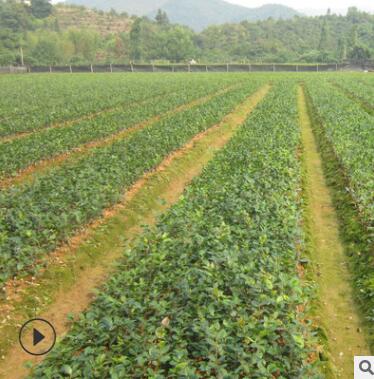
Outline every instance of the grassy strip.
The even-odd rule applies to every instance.
[[[344,243],[352,275],[354,279],[355,296],[365,317],[366,321],[365,329],[368,342],[372,350],[374,349],[374,329],[373,325],[374,317],[374,252],[372,233],[366,226],[357,210],[357,206],[351,192],[346,189],[350,187],[350,180],[340,160],[339,160],[327,134],[326,128],[317,111],[310,95],[308,91],[306,91],[309,113],[312,118],[312,126],[322,158],[324,172],[326,180],[331,192],[335,208],[339,217],[340,235]]]
[[[178,203],[161,219],[157,228],[143,235],[133,249],[127,252],[117,272],[109,281],[89,311],[83,315],[72,331],[35,371],[32,377],[57,378],[65,376],[101,378],[106,377],[169,377],[208,378],[241,377],[262,378],[319,377],[312,364],[308,364],[312,341],[308,325],[302,322],[307,301],[306,293],[298,278],[296,268],[298,256],[296,243],[302,236],[298,225],[300,217],[299,193],[300,187],[300,164],[296,156],[299,139],[295,91],[295,86],[282,83],[255,111],[248,122],[206,168],[201,177],[195,180]]]
[[[70,236],[76,232],[78,228],[101,215],[103,209],[119,201],[124,193],[141,175],[157,166],[168,154],[182,146],[197,133],[205,130],[216,123],[239,103],[255,91],[256,85],[250,85],[215,98],[206,103],[169,117],[134,134],[128,139],[118,141],[107,147],[94,149],[91,154],[72,164],[59,167],[31,183],[21,187],[15,187],[0,193],[0,264],[3,269],[0,276],[1,282],[18,273],[32,272],[39,267],[34,265],[45,253],[53,250]]]
[[[94,119],[82,121],[74,125],[55,129],[50,129],[4,144],[0,144],[0,179],[11,175],[15,175],[21,170],[44,159],[50,158],[70,151],[92,141],[102,139],[120,131],[125,130],[134,125],[143,122],[148,119],[157,115],[171,110],[176,107],[200,97],[209,94],[216,86],[207,86],[204,82],[204,86],[190,88],[180,89],[178,93],[172,93],[161,98],[155,97],[144,104],[140,104],[136,106],[118,110],[112,113],[106,113],[98,116]]]
[[[308,294],[309,298],[308,318],[312,320],[311,326],[318,342],[318,346],[316,350],[316,357],[320,363],[320,369],[324,379],[335,379],[334,371],[329,350],[328,338],[324,329],[321,324],[314,321],[321,314],[322,306],[319,300],[320,299],[320,295],[316,285],[318,274],[318,264],[313,259],[313,253],[316,249],[311,230],[312,219],[310,210],[308,197],[306,191],[307,187],[306,170],[306,166],[304,158],[301,159],[302,167],[302,184],[303,190],[302,225],[304,233],[304,243],[302,253],[303,280],[309,290]]]
[[[302,220],[301,224],[304,234],[304,240],[302,254],[302,268],[303,279],[310,290],[309,295],[309,317],[314,321],[322,312],[322,306],[319,300],[321,298],[316,284],[318,281],[318,264],[313,258],[316,247],[312,232],[312,228],[313,220],[310,205],[310,182],[306,160],[305,145],[302,141],[300,158],[301,166],[302,208]],[[326,379],[334,379],[333,369],[330,358],[328,342],[328,338],[324,330],[319,323],[313,322],[313,326],[319,341],[318,357],[321,363],[321,370]],[[300,102],[304,100],[299,92],[299,116],[301,127],[302,128],[303,117],[309,117],[309,115],[303,108]],[[299,88],[299,91],[305,90],[303,88]]]

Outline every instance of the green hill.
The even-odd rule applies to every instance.
[[[71,0],[72,3],[82,5],[93,8],[108,10],[112,8],[120,12],[124,11],[131,14],[142,15],[146,15],[153,18],[159,8],[166,11],[171,22],[186,25],[194,29],[199,31],[211,25],[221,24],[246,20],[253,21],[269,19],[269,17],[286,19],[291,18],[299,13],[291,8],[282,5],[272,4],[267,5],[257,8],[249,8],[232,4],[222,0],[139,0],[135,2],[132,0]]]
[[[132,21],[128,16],[117,14],[113,14],[109,12],[104,12],[77,6],[72,6],[57,4],[55,8],[54,16],[57,20],[58,26],[61,31],[65,31],[71,28],[76,28],[86,30],[93,30],[103,36],[110,34],[117,34],[123,32],[129,32],[131,29]]]
[[[228,8],[226,16],[238,21],[209,26],[200,32],[195,32],[187,27],[168,22],[167,18],[161,16],[154,20],[146,17],[130,17],[126,14],[111,11],[107,12],[75,6],[53,6],[47,15],[42,15],[25,4],[9,0],[0,2],[0,65],[20,64],[39,65],[119,63],[134,62],[138,63],[161,62],[186,62],[193,58],[201,63],[246,62],[268,62],[272,63],[303,62],[314,63],[351,61],[362,62],[374,57],[374,16],[351,7],[345,17],[332,14],[316,17],[304,17],[297,16],[287,20],[270,18],[260,21],[252,21],[263,16],[269,9],[283,19],[286,15],[276,6],[263,6],[251,15],[252,19],[239,22],[242,18],[249,18],[251,14],[243,12],[236,13],[237,8]],[[196,0],[179,0],[179,12],[185,8],[186,12],[193,12],[193,6],[199,6]],[[200,4],[200,9],[205,12],[208,23],[217,18],[218,8],[207,8]],[[178,15],[191,23],[195,18],[187,18],[186,14]],[[210,0],[211,4],[222,5],[221,0]],[[192,25],[196,28],[201,27],[200,23]],[[171,2],[164,6],[171,7]],[[222,18],[217,22],[223,22]]]

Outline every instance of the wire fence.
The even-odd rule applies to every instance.
[[[0,67],[0,73],[107,73],[126,72],[130,73],[135,72],[142,73],[163,72],[167,73],[174,72],[190,72],[194,73],[205,72],[296,72],[326,72],[349,71],[374,71],[374,63],[362,64],[353,64],[346,63],[342,64],[317,64],[313,65],[299,64],[210,64],[206,65],[198,64],[175,64],[163,65],[141,64],[118,64],[96,65],[33,66],[8,66]]]
[[[29,71],[28,68],[29,67],[21,66],[0,66],[0,73],[26,73]]]

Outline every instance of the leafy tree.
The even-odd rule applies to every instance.
[[[29,16],[24,5],[14,2],[0,2],[0,29],[8,29],[15,33],[21,33],[30,28],[32,28],[32,21]]]
[[[136,19],[134,23],[130,33],[131,53],[131,58],[134,60],[141,60],[143,56],[142,45],[142,26],[143,20],[139,18],[137,19]]]
[[[158,59],[166,58],[171,61],[180,62],[189,59],[194,56],[195,49],[193,41],[193,33],[187,28],[181,26],[177,26],[164,33],[162,40],[162,47],[158,54]]]
[[[21,63],[20,53],[20,49],[23,44],[24,38],[26,31],[33,28],[33,22],[24,5],[14,1],[0,1],[0,36],[1,64],[8,64]]]
[[[4,50],[0,49],[0,66],[3,65],[16,64],[17,62],[17,56],[16,54],[11,52],[8,50]]]
[[[74,49],[74,56],[79,57],[81,61],[86,63],[94,61],[100,44],[100,37],[96,32],[87,30],[72,29],[68,31],[67,39],[71,42]]]
[[[350,33],[350,46],[353,47],[357,45],[358,43],[358,29],[357,25],[354,24],[351,28]]]
[[[45,18],[51,15],[53,10],[53,7],[49,0],[31,0],[31,12],[34,17],[41,19]]]
[[[61,62],[62,58],[57,39],[52,35],[48,35],[50,36],[45,36],[39,40],[34,48],[31,53],[31,55],[39,64],[44,65],[53,65]]]
[[[321,29],[321,32],[319,45],[318,47],[320,51],[325,51],[328,49],[328,45],[329,33],[327,20],[326,17],[323,21]]]
[[[369,59],[371,55],[370,51],[366,46],[360,45],[355,45],[349,53],[349,58],[356,62],[364,62]]]
[[[164,26],[169,24],[169,19],[166,12],[165,12],[160,9],[159,8],[155,18],[156,22],[160,25],[162,25]]]
[[[347,57],[347,47],[346,42],[344,38],[340,37],[338,40],[337,51],[337,55],[336,53],[337,59],[340,62],[346,59]]]
[[[109,36],[105,43],[105,47],[108,52],[107,58],[109,62],[123,61],[129,59],[129,41],[128,34],[122,33],[118,35],[113,35]]]
[[[347,16],[348,20],[353,23],[359,23],[361,19],[361,12],[356,8],[358,7],[350,7],[349,9],[348,7]]]

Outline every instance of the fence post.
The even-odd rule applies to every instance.
[[[172,70],[173,74],[175,71],[175,67],[176,66],[172,65]]]
[[[49,72],[52,73],[52,68],[50,64],[49,68]]]
[[[131,62],[130,64],[131,68],[131,72],[134,72],[133,64]]]
[[[188,72],[191,72],[191,66],[192,65],[188,64]]]
[[[110,65],[110,72],[113,73],[113,68],[111,62]]]
[[[92,73],[94,72],[92,63],[90,66],[91,70],[91,74]]]
[[[319,72],[319,64],[317,64],[317,68],[316,66],[317,69],[317,72]]]
[[[336,62],[336,71],[338,71],[338,64]]]
[[[153,63],[152,66],[152,72],[155,72],[155,68]]]
[[[74,72],[72,70],[72,66],[70,64],[69,69],[70,69],[70,73]]]
[[[227,62],[227,68],[226,72],[229,72],[229,64]]]
[[[206,65],[206,72],[208,72],[208,65]]]

